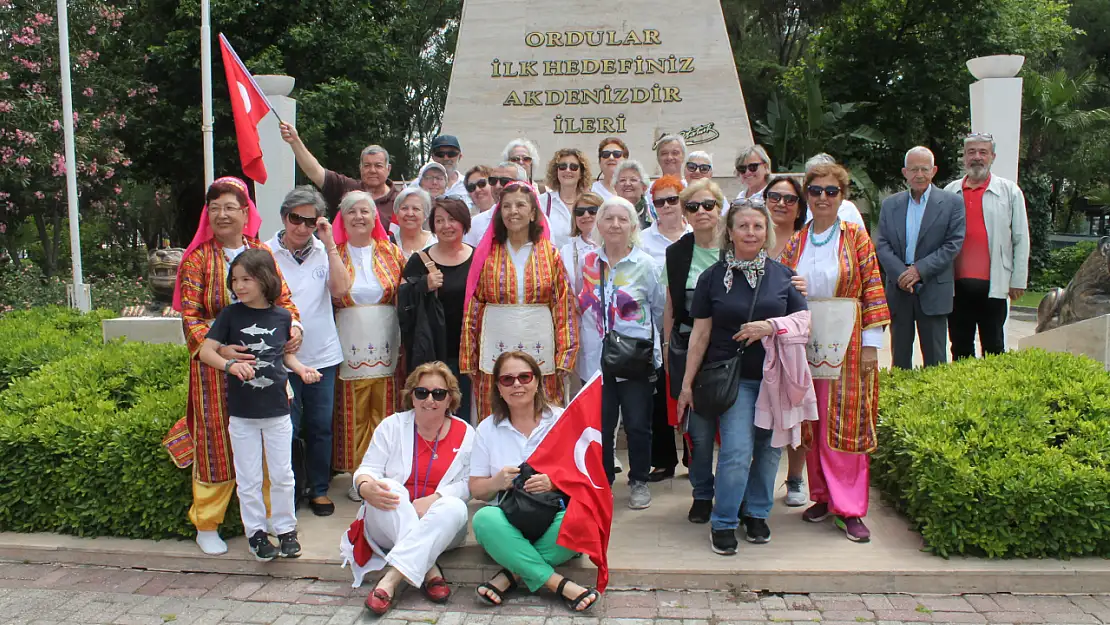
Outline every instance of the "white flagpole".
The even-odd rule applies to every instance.
[[[202,128],[205,175],[205,188],[211,185],[214,180],[213,114],[212,109],[212,75],[210,9],[210,0],[201,0],[201,62],[202,84]]]
[[[78,194],[77,185],[73,111],[71,89],[71,71],[69,51],[68,14],[67,0],[57,0],[59,39],[59,62],[61,73],[61,90],[62,100],[68,213],[73,281],[73,289],[72,304],[81,311],[88,312],[91,307],[90,299],[87,295],[83,279],[80,244]]]

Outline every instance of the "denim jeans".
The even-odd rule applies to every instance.
[[[462,397],[456,416],[474,426],[477,426],[477,419],[471,413],[471,405],[472,385],[469,376],[460,374],[458,358],[450,358],[445,361],[457,379]]]
[[[741,380],[736,402],[717,420],[705,418],[692,411],[689,418],[688,430],[693,443],[690,474],[694,500],[715,500],[710,520],[712,529],[735,529],[739,524],[738,512],[743,501],[745,516],[767,519],[773,503],[774,485],[782,449],[771,447],[771,431],[754,427],[755,404],[759,391],[760,381]],[[720,449],[715,477],[712,468],[713,450],[718,427],[720,431]]]
[[[651,468],[653,395],[655,380],[618,380],[606,375],[603,380],[602,401],[602,414],[603,436],[602,442],[603,460],[610,485],[615,481],[614,462],[615,441],[618,418],[622,417],[628,445],[629,465],[627,469],[629,481],[646,482]]]
[[[299,489],[307,489],[309,498],[327,496],[331,473],[332,447],[333,439],[332,424],[336,376],[338,365],[320,368],[321,380],[314,384],[306,384],[295,374],[290,374],[289,379],[294,395],[291,405],[291,416],[293,427],[293,439],[302,438],[305,444],[306,484],[298,484]]]

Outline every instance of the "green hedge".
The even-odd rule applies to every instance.
[[[1099,362],[1070,355],[1028,350],[982,360],[970,360],[936,368],[884,374],[880,406],[879,448],[872,461],[873,482],[914,523],[931,551],[946,557],[953,554],[995,557],[1067,557],[1089,555],[1110,557],[1110,377]]]
[[[14,381],[0,396],[0,531],[55,532],[85,536],[115,536],[137,538],[189,537],[195,534],[185,515],[191,501],[190,472],[176,468],[161,445],[162,438],[175,421],[185,413],[188,353],[183,346],[111,343],[94,352],[77,353],[47,365],[27,377]],[[225,527],[228,533],[241,532],[236,511],[231,509]]]
[[[6,313],[0,319],[0,390],[7,388],[12,381],[29,374],[46,364],[76,353],[99,347],[102,341],[101,320],[117,316],[107,310],[100,310],[84,315],[73,309],[53,306]]]

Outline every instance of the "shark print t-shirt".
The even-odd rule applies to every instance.
[[[228,373],[227,390],[228,415],[241,418],[269,418],[288,415],[290,411],[288,395],[286,390],[288,375],[283,363],[284,347],[290,336],[292,317],[287,309],[275,306],[262,309],[252,308],[242,303],[236,303],[222,309],[210,328],[207,337],[222,344],[245,346],[256,359],[253,364],[255,370],[253,379],[244,382],[235,376]]]

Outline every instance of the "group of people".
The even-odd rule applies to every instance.
[[[963,144],[966,177],[938,190],[933,155],[924,147],[909,150],[903,171],[910,189],[885,200],[874,242],[850,196],[850,173],[826,154],[811,159],[803,176],[774,175],[767,152],[757,145],[739,155],[734,166],[745,187],[731,203],[714,181],[711,155],[690,151],[678,134],[659,139],[655,156],[662,175],[652,182],[620,138],[607,137],[598,144],[596,180],[591,159],[577,149],[559,149],[549,161],[542,184],[532,180],[538,149],[524,138],[509,143],[498,166],[458,170],[462,152],[457,138],[443,134],[432,141],[432,159],[409,186],[391,183],[389,154],[378,145],[362,150],[358,180],[321,167],[287,123],[281,132],[314,185],[294,188],[279,207],[283,229],[265,244],[257,239],[260,219],[242,180],[221,177],[210,186],[197,235],[183,257],[175,297],[192,355],[185,432],[192,455],[194,501],[189,513],[204,553],[227,552],[217,532],[236,484],[251,551],[261,559],[299,555],[294,509],[301,498],[317,516],[335,512],[328,488],[334,474],[352,474],[348,497],[363,504],[342,545],[358,584],[369,571],[387,569],[366,603],[376,613],[388,612],[400,583],[412,584],[435,602],[451,593],[435,560],[466,536],[468,499],[498,502],[581,383],[602,375],[602,460],[610,486],[624,469],[615,457],[615,437],[622,422],[628,442],[629,509],[651,505],[650,483],[672,478],[680,461],[674,427],[680,428],[693,491],[689,522],[710,525],[710,545],[716,554],[736,554],[738,527],[751,543],[766,543],[782,447],[789,449],[786,505],[810,505],[801,518],[815,524],[831,517],[851,541],[868,541],[869,454],[877,447],[878,355],[885,326],[892,323],[894,365],[910,367],[916,326],[927,365],[944,361],[944,321],[949,317],[953,357],[972,356],[976,329],[986,353],[999,352],[1007,298],[1019,297],[1025,281],[1029,245],[1023,198],[1015,183],[989,174],[995,147],[990,135],[969,135]],[[595,603],[598,592],[563,578],[552,569],[576,554],[556,544],[561,513],[542,536],[525,536],[492,504],[474,514],[475,538],[504,569],[477,590],[482,599],[498,605],[518,584],[554,590],[577,612]],[[843,328],[832,376],[812,374],[812,333],[827,325]],[[522,485],[530,494],[553,491],[549,477],[533,474]],[[182,430],[166,438],[172,454],[181,455]]]

